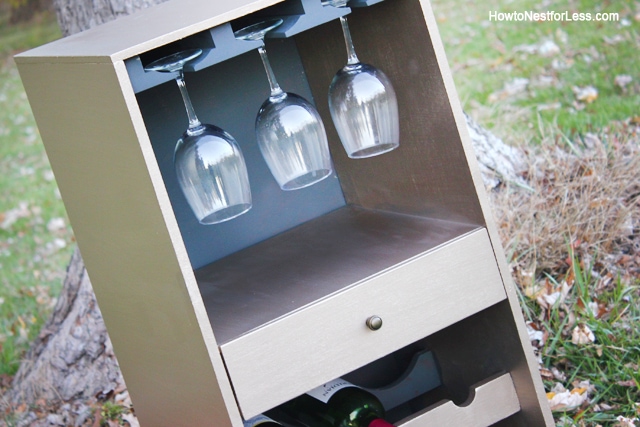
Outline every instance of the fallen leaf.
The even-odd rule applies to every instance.
[[[542,367],[539,370],[541,377],[545,380],[553,380],[554,378],[554,376],[551,370]],[[549,393],[547,393],[547,397],[549,398]]]
[[[547,309],[555,305],[564,302],[571,289],[572,286],[565,280],[558,284],[554,284],[547,280],[545,286],[541,287],[536,296],[536,301],[542,308]]]
[[[502,89],[493,93],[489,95],[488,100],[491,103],[525,92],[529,84],[529,79],[520,77],[519,77],[505,83]]]
[[[555,36],[561,43],[566,44],[568,41],[568,34],[564,31],[562,29],[558,28],[555,32]]]
[[[48,223],[47,224],[47,229],[51,232],[57,232],[65,229],[66,226],[64,218],[56,217],[51,219],[50,219]]]
[[[552,367],[551,370],[552,373],[554,378],[555,379],[559,381],[564,381],[566,380],[566,376],[563,372],[559,371],[556,367]]]
[[[572,334],[572,343],[575,345],[584,345],[589,344],[595,342],[595,337],[593,333],[589,327],[585,324],[579,324],[574,327]]]
[[[20,202],[18,207],[5,212],[4,213],[0,224],[0,228],[7,230],[19,219],[28,217],[31,213],[28,207],[28,202]]]
[[[555,110],[560,109],[562,105],[561,104],[560,102],[553,102],[555,103],[547,104],[540,104],[536,107],[537,111]]]
[[[612,37],[604,36],[603,37],[604,42],[609,45],[614,45],[622,42],[625,41],[625,37],[620,34],[616,34],[616,35]]]
[[[622,89],[624,89],[628,84],[632,82],[633,78],[629,75],[617,75],[614,79],[614,84]]]
[[[633,380],[626,380],[624,381],[617,381],[616,384],[620,386],[627,387],[636,387],[637,385],[635,381]]]
[[[577,101],[574,101],[573,104],[572,104],[575,110],[576,111],[580,111],[584,109],[585,108],[585,104],[582,103]]]
[[[617,423],[612,427],[636,427],[635,421],[636,423],[637,419],[638,418],[628,418],[621,416],[616,417]]]
[[[556,55],[556,54],[560,53],[560,49],[554,42],[550,40],[545,40],[538,48],[538,53],[543,56],[547,57]]]
[[[515,46],[512,50],[514,52],[521,52],[529,54],[533,54],[537,52],[538,50],[538,45],[536,44],[522,44],[524,45],[519,45]]]
[[[122,417],[123,421],[127,423],[132,427],[139,427],[140,425],[137,418],[134,414],[130,413],[126,414],[125,413]]]
[[[564,411],[568,412],[576,409],[586,402],[588,397],[587,388],[575,389],[571,391],[566,390],[562,384],[557,383],[553,391],[547,393],[547,398],[552,411]]]
[[[578,87],[574,86],[572,89],[577,100],[583,102],[587,103],[591,103],[596,100],[598,96],[598,90],[594,87],[589,85],[585,87]]]
[[[571,68],[574,63],[574,60],[570,58],[555,58],[554,60],[553,58],[551,65],[554,70],[565,70]]]

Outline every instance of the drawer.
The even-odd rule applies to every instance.
[[[475,385],[469,401],[459,407],[450,401],[442,401],[409,418],[395,424],[399,427],[449,427],[454,426],[477,427],[488,427],[520,411],[520,405],[511,376],[507,373],[494,377]]]
[[[354,285],[293,312],[221,345],[221,350],[239,406],[245,418],[249,418],[291,399],[322,383],[342,375],[420,339],[505,299],[506,295],[486,229],[478,229],[360,281]],[[382,327],[375,331],[368,328],[365,321],[375,315],[382,319]]]

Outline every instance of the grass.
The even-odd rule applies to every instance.
[[[615,423],[620,416],[630,419],[637,417],[638,386],[640,388],[640,373],[638,356],[640,352],[640,331],[635,326],[640,320],[640,307],[638,303],[638,286],[630,286],[618,277],[601,290],[597,290],[597,281],[588,273],[591,267],[583,268],[578,256],[574,254],[572,266],[564,283],[570,286],[570,292],[560,301],[545,310],[530,299],[528,306],[535,314],[536,329],[550,331],[550,340],[539,344],[539,351],[543,361],[543,373],[547,390],[552,390],[559,381],[567,387],[579,387],[579,383],[586,384],[586,398],[584,403],[571,411],[573,415],[560,424],[570,426],[577,422],[589,425]],[[578,345],[571,337],[576,329],[592,331],[594,341]]]
[[[40,14],[33,23],[9,27],[6,14],[0,14],[0,24],[0,124],[0,374],[11,375],[18,369],[21,357],[48,317],[55,302],[73,246],[73,235],[63,205],[16,68],[12,58],[15,53],[60,37],[60,32],[52,14]]]
[[[521,304],[540,364],[540,370],[560,426],[618,425],[617,417],[638,418],[640,398],[640,248],[638,240],[640,221],[640,148],[637,134],[628,126],[620,123],[618,128],[611,126],[598,137],[592,135],[590,148],[574,146],[574,151],[563,150],[556,146],[551,135],[529,151],[531,168],[527,176],[531,190],[508,185],[491,193],[494,212],[515,280],[519,287]],[[552,393],[569,395],[572,389],[584,390],[580,404],[567,407]],[[611,144],[602,143],[607,136]]]
[[[570,137],[599,130],[613,120],[623,120],[637,115],[640,104],[640,56],[638,52],[640,26],[637,3],[624,1],[564,0],[535,1],[531,0],[489,0],[472,6],[456,1],[436,1],[434,6],[449,59],[452,64],[455,80],[466,110],[504,137],[509,133],[518,133],[525,142],[535,141],[538,127],[551,123]],[[614,12],[619,14],[619,21],[605,22],[510,22],[489,20],[489,12],[528,11],[589,12]],[[597,98],[591,102],[579,101],[574,90],[590,86],[597,90]],[[622,86],[616,83],[616,76],[631,75],[633,82]],[[520,78],[520,90],[504,90],[507,83],[516,83]],[[514,109],[519,113],[515,122],[511,120]],[[540,53],[540,48],[546,40],[548,49]]]

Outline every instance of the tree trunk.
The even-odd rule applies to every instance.
[[[99,309],[80,252],[76,249],[68,266],[62,292],[58,299],[52,315],[29,350],[14,378],[13,386],[4,398],[16,405],[22,403],[32,405],[38,400],[67,402],[77,400],[88,400],[101,393],[123,388],[124,383]]]
[[[59,24],[64,37],[94,27],[122,16],[128,15],[134,12],[156,4],[162,3],[167,0],[53,0],[54,6]]]
[[[497,187],[503,182],[525,183],[522,174],[528,170],[527,158],[521,150],[515,147],[507,145],[500,139],[474,121],[469,115],[465,113],[466,122],[474,150],[476,154],[485,185],[488,189],[493,189]]]
[[[41,400],[66,402],[92,400],[97,394],[126,389],[80,253],[77,249],[70,262],[61,295],[51,317],[30,349],[14,379],[13,385],[5,397],[9,403],[32,405]],[[520,151],[507,145],[466,116],[468,127],[486,185],[492,189],[505,180],[517,181],[519,172],[526,168],[526,161]],[[83,30],[162,1],[158,0],[53,0],[60,25],[65,36]],[[63,425],[82,425],[66,418]]]

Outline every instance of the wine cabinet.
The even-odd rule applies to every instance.
[[[319,385],[342,376],[361,386],[380,390],[403,376],[415,352],[430,351],[438,367],[433,370],[442,386],[407,398],[388,414],[396,426],[529,426],[554,425],[510,278],[431,8],[427,0],[352,0],[347,9],[323,5],[321,0],[173,0],[16,56],[18,67],[141,426],[242,426],[243,420],[269,411]],[[205,226],[196,220],[179,188],[173,166],[174,147],[188,120],[172,74],[145,71],[145,65],[168,54],[196,47],[204,53],[185,67],[186,84],[201,122],[217,124],[235,137],[244,153],[254,202],[250,212],[223,223]],[[283,90],[301,95],[316,105],[326,129],[335,173],[327,179],[301,190],[282,191],[271,175],[258,149],[254,128],[256,114],[270,90],[256,49],[262,42],[235,40],[234,30],[268,17],[280,17],[284,23],[264,40],[276,75]],[[400,146],[389,153],[366,159],[349,159],[342,146],[328,110],[327,91],[333,76],[347,61],[338,18],[346,14],[360,59],[383,70],[395,86],[400,120]]]

